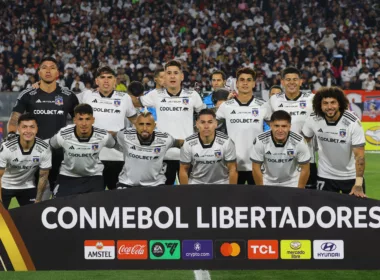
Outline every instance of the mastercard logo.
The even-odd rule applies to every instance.
[[[225,243],[222,244],[220,248],[220,253],[225,257],[230,257],[228,256],[234,257],[239,256],[240,252],[241,252],[241,248],[239,244],[234,242],[230,243],[225,242]]]

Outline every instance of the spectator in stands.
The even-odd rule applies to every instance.
[[[376,83],[372,74],[369,74],[367,79],[364,81],[362,85],[362,89],[365,90],[370,91],[375,89],[375,87]]]

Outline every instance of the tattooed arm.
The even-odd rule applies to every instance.
[[[7,130],[8,134],[11,133],[15,133],[17,132],[18,120],[21,115],[21,113],[17,112],[12,112],[9,120],[7,126]]]
[[[0,169],[0,202],[2,202],[2,192],[1,194],[2,186],[1,181],[3,174],[4,176],[5,169]]]
[[[37,193],[35,203],[37,203],[41,201],[42,197],[43,194],[47,185],[48,178],[49,174],[49,169],[40,169],[39,175],[39,179],[37,189]]]
[[[356,179],[355,183],[351,190],[350,195],[354,195],[358,197],[366,197],[366,196],[363,191],[363,179],[365,168],[365,153],[364,147],[356,147],[352,149],[355,156]]]

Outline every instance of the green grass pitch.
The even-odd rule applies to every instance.
[[[171,271],[166,270],[156,271],[111,271],[62,271],[28,272],[6,272],[0,273],[0,279],[15,280],[23,279],[38,280],[84,279],[99,280],[133,279],[144,280],[152,279],[157,280],[171,279],[176,280],[187,280],[195,278],[193,271],[183,271],[179,270]],[[323,270],[313,271],[297,271],[291,270],[287,271],[277,270],[272,271],[210,271],[211,279],[216,280],[240,280],[263,279],[305,279],[309,280],[330,279],[380,279],[380,272],[376,271],[333,271],[335,270],[327,271]],[[380,199],[380,154],[372,154],[366,153],[366,171],[365,175],[368,197],[376,199]],[[13,201],[10,207],[18,207],[17,202]]]

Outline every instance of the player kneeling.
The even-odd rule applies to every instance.
[[[180,154],[180,184],[237,184],[237,180],[238,176],[236,164],[236,155],[235,146],[232,140],[225,134],[216,130],[217,125],[216,116],[213,110],[209,109],[202,109],[199,114],[196,124],[199,131],[186,139]],[[189,178],[188,173],[192,164],[192,170]]]
[[[310,172],[310,153],[307,145],[304,139],[300,134],[290,131],[291,127],[291,118],[290,114],[282,110],[274,112],[271,116],[270,123],[271,130],[260,134],[254,141],[251,152],[252,170],[254,179],[257,185],[271,185],[292,187],[305,188]],[[261,171],[261,165],[264,165],[264,172]]]

